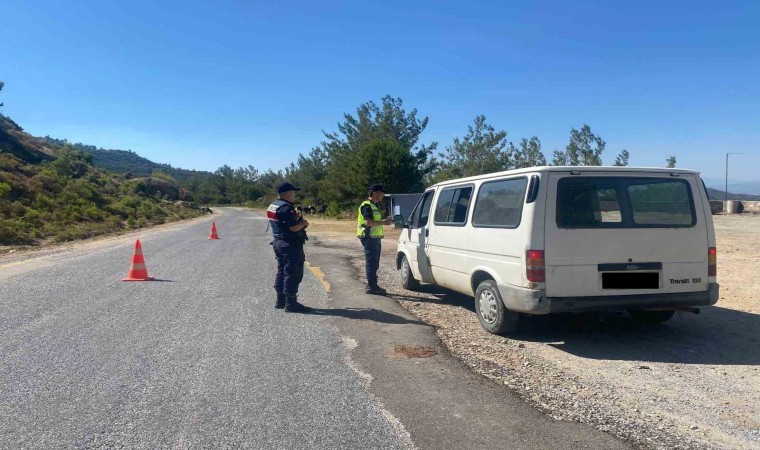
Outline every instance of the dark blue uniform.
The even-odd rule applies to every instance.
[[[303,277],[305,257],[303,245],[307,239],[305,230],[294,232],[289,229],[303,220],[298,214],[292,204],[284,200],[278,199],[271,204],[267,211],[267,216],[270,220],[273,237],[272,244],[278,264],[274,287],[278,294],[284,294],[289,303],[296,300],[299,285]]]

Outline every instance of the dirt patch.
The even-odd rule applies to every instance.
[[[713,217],[716,230],[716,235],[718,255],[718,278],[721,285],[721,297],[718,305],[725,307],[753,313],[760,314],[760,279],[758,275],[760,268],[760,215],[718,215]]]
[[[431,347],[421,346],[401,345],[397,345],[394,350],[391,356],[394,357],[417,358],[426,358],[431,357],[437,354],[437,351]]]
[[[721,284],[721,298],[717,306],[704,308],[699,316],[681,313],[664,325],[649,327],[634,325],[627,315],[573,315],[532,317],[527,320],[528,332],[516,340],[492,335],[482,329],[474,312],[473,298],[425,284],[416,292],[403,289],[395,265],[397,230],[386,230],[379,279],[392,297],[421,320],[433,326],[449,351],[479,373],[511,388],[526,401],[554,418],[585,423],[646,448],[759,448],[760,444],[760,340],[756,333],[760,326],[760,280],[756,275],[760,258],[760,216],[715,216],[718,247],[718,280]],[[353,254],[358,278],[363,278],[363,257],[361,247],[352,233],[341,235],[340,230],[354,227],[347,221],[311,220],[311,236],[324,245]]]

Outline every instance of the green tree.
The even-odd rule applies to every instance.
[[[378,141],[396,142],[409,153],[416,169],[406,176],[417,177],[411,185],[422,184],[424,175],[432,169],[431,156],[437,144],[419,145],[419,136],[425,129],[428,123],[428,117],[418,119],[416,108],[407,113],[400,98],[386,96],[382,98],[382,104],[378,105],[371,101],[360,105],[356,111],[356,115],[344,114],[344,122],[338,124],[338,131],[333,133],[324,133],[325,139],[321,144],[321,148],[324,152],[326,173],[324,177],[318,184],[320,188],[319,196],[326,202],[334,201],[342,206],[353,205],[357,198],[362,198],[367,185],[358,190],[356,185],[348,184],[344,180],[356,178],[350,171],[357,166],[356,157],[360,150],[369,144]],[[367,155],[372,152],[366,152],[362,155]]]
[[[473,125],[468,126],[468,132],[462,139],[455,137],[451,146],[447,146],[442,156],[443,160],[439,165],[434,181],[471,176],[507,170],[513,166],[512,148],[508,147],[507,132],[502,130],[496,131],[494,127],[488,124],[484,115],[479,115],[474,120]]]
[[[564,152],[554,151],[553,165],[574,166],[602,166],[602,161],[601,156],[604,150],[606,143],[602,138],[594,134],[588,125],[584,124],[581,130],[571,129],[570,137],[570,141]]]
[[[76,149],[73,145],[67,143],[57,152],[55,160],[48,162],[46,166],[52,168],[59,176],[66,177],[80,178],[89,172],[92,168],[92,155]]]
[[[628,151],[624,148],[618,156],[617,156],[615,161],[614,166],[628,166],[629,164],[629,159],[630,155]]]
[[[5,84],[3,81],[0,81],[0,90],[1,92]],[[0,107],[1,109],[4,105],[1,101],[0,103]]]
[[[291,163],[285,171],[285,178],[297,186],[302,188],[304,202],[320,204],[324,204],[326,200],[322,191],[322,185],[327,173],[327,154],[324,149],[318,147],[313,149],[308,155],[300,154],[297,162]]]
[[[666,167],[669,168],[675,168],[676,166],[676,157],[674,156],[670,156],[670,157],[666,159],[667,165]]]
[[[217,175],[224,178],[232,178],[234,175],[234,169],[228,165],[225,164],[216,170],[215,173]]]
[[[355,155],[350,164],[350,177],[345,180],[346,184],[355,192],[366,193],[367,187],[372,184],[379,183],[383,184],[387,192],[402,193],[420,191],[425,188],[415,157],[402,145],[396,141],[378,139],[365,144]]]
[[[538,137],[534,136],[529,140],[524,138],[521,140],[519,150],[510,143],[511,151],[513,155],[514,161],[513,165],[515,169],[531,167],[544,166],[546,165],[546,159],[541,150],[541,143]]]
[[[5,199],[6,196],[8,196],[11,190],[11,186],[7,183],[3,182],[0,182],[0,200]]]

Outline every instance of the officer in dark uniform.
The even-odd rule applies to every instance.
[[[267,209],[267,216],[270,221],[273,237],[272,245],[278,264],[278,268],[274,287],[277,293],[275,308],[280,309],[284,308],[285,312],[291,312],[310,313],[312,309],[299,303],[297,299],[298,288],[303,276],[305,257],[303,246],[307,238],[306,229],[309,225],[308,221],[299,216],[293,204],[296,193],[300,189],[288,182],[284,182],[277,187],[278,197]]]
[[[383,225],[390,225],[394,222],[389,218],[383,219],[381,210],[377,205],[383,201],[385,195],[384,188],[381,184],[376,184],[369,187],[368,192],[368,199],[361,203],[358,213],[357,230],[357,236],[360,240],[364,249],[365,259],[365,270],[367,281],[367,285],[365,291],[368,294],[383,295],[387,292],[377,284],[377,274],[381,253],[381,242],[384,236],[383,229]]]

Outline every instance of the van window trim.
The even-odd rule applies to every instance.
[[[410,229],[419,229],[422,227],[415,227],[415,217],[418,213],[421,213],[421,209],[420,209],[425,198],[429,192],[431,196],[435,197],[435,189],[429,189],[424,191],[411,213],[407,222]],[[428,224],[424,225],[427,226]]]
[[[693,187],[689,180],[680,178],[648,177],[649,176],[617,177],[606,175],[594,175],[579,178],[576,176],[564,176],[557,179],[555,195],[555,224],[557,229],[580,230],[609,229],[670,229],[695,228],[699,222],[697,217],[693,193]],[[616,179],[615,183],[621,215],[621,222],[601,222],[593,226],[563,226],[560,222],[560,210],[563,206],[559,198],[560,183],[565,179],[582,179],[584,178],[611,178]],[[631,180],[655,180],[683,183],[687,185],[687,194],[690,202],[691,210],[691,223],[682,225],[672,224],[639,224],[635,223],[633,215],[633,209],[628,189],[630,186],[627,182]],[[620,198],[622,194],[622,203]]]
[[[465,227],[469,221],[470,212],[472,208],[473,203],[471,200],[468,204],[465,219],[465,221],[461,223],[459,222],[441,222],[435,221],[435,214],[433,214],[433,224],[436,226]],[[467,184],[447,186],[445,187],[441,187],[436,194],[434,199],[436,204],[441,195],[444,190],[454,190],[468,187],[472,188],[472,191],[475,192],[475,183],[467,183]]]
[[[522,217],[528,194],[530,181],[528,175],[521,175],[519,176],[483,181],[478,188],[478,192],[475,198],[476,207],[479,200],[480,192],[484,184],[522,179],[527,180],[523,195],[523,200],[520,204],[520,213],[518,222],[515,226],[493,225],[477,225],[474,220],[474,208],[473,211],[473,217],[472,224],[473,228],[482,228],[505,229],[516,229],[520,227],[522,221]]]

